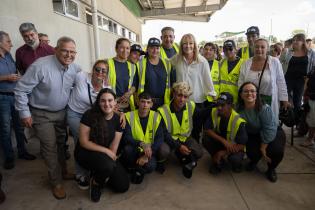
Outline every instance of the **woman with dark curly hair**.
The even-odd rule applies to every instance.
[[[90,197],[92,201],[97,202],[99,201],[101,194],[101,189],[105,184],[111,188],[114,192],[126,192],[129,188],[129,180],[128,175],[120,163],[117,159],[117,151],[122,135],[122,130],[119,117],[114,111],[116,104],[116,96],[112,89],[105,88],[100,91],[92,108],[84,113],[80,123],[80,138],[75,150],[75,157],[79,164],[86,169],[91,171],[90,192]]]

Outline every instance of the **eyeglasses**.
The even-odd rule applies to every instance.
[[[96,67],[94,68],[95,72],[100,73],[107,73],[107,69],[106,68]]]
[[[249,94],[249,93],[253,94],[257,92],[257,91],[253,89],[251,90],[243,90],[242,92],[245,94]]]
[[[69,53],[71,55],[76,55],[77,52],[75,51],[68,50],[64,49],[60,49],[60,52],[65,55]]]

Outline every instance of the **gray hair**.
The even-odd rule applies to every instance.
[[[59,47],[64,43],[72,42],[73,43],[76,45],[75,41],[71,38],[66,36],[62,36],[64,37],[59,38],[57,42],[57,46],[55,47]]]
[[[3,31],[0,31],[0,42],[2,42],[4,37],[7,36],[8,38],[9,34]]]
[[[25,32],[33,31],[37,33],[37,31],[33,23],[25,22],[27,23],[22,23],[19,28],[19,30],[21,34]]]

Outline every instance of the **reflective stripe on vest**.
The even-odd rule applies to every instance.
[[[160,58],[161,59],[163,64],[166,71],[166,84],[164,94],[164,104],[170,103],[170,94],[171,86],[170,81],[171,63],[167,60]],[[144,57],[143,59],[139,61],[139,81],[138,94],[139,94],[144,91],[145,83],[146,72],[147,58]]]
[[[175,113],[172,113],[170,109],[170,104],[166,104],[161,107],[158,109],[162,116],[166,125],[166,127],[168,131],[172,136],[173,140],[178,140],[178,138],[181,142],[185,142],[186,140],[191,134],[193,127],[193,114],[195,110],[195,103],[191,101],[186,103],[186,108],[183,112],[182,121],[183,122],[179,123]]]
[[[236,65],[229,74],[228,69],[228,62],[225,58],[220,66],[219,80],[220,84],[220,93],[225,92],[229,92],[233,97],[233,101],[235,105],[237,103],[238,95],[238,82],[240,71],[241,66],[243,62],[243,61],[241,58]]]
[[[243,47],[241,50],[242,54],[241,52],[241,58],[244,60],[246,60],[250,58],[249,49],[248,45],[247,47]]]
[[[146,144],[150,144],[154,143],[154,140],[156,132],[159,126],[161,120],[161,116],[158,112],[150,111],[145,133],[146,134],[144,134],[140,121],[138,110],[137,110],[126,113],[126,118],[131,128],[132,136],[134,140],[143,142]]]
[[[113,58],[109,59],[108,58],[109,70],[109,79],[110,85],[111,85],[114,92],[116,93],[116,83],[117,79],[116,76],[116,72],[114,60]],[[130,90],[132,86],[134,77],[136,72],[136,69],[135,64],[133,64],[128,61],[127,62],[128,69],[129,75],[129,79],[128,90]],[[131,110],[135,110],[134,97],[135,96],[131,95],[129,100],[130,100],[129,102]]]
[[[227,128],[227,137],[226,135],[227,140],[231,141],[231,142],[235,143],[235,139],[239,128],[241,123],[247,122],[242,118],[241,118],[239,114],[233,109],[232,109]],[[218,133],[220,132],[220,119],[222,119],[218,116],[218,112],[217,108],[213,108],[211,114],[213,126],[215,131]]]
[[[162,45],[160,47],[160,57],[164,59],[171,59],[169,58],[168,57]],[[171,46],[175,49],[176,53],[180,52],[179,51],[179,50],[176,44],[175,43]]]

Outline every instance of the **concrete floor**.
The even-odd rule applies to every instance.
[[[284,159],[278,168],[278,181],[274,183],[268,182],[262,172],[266,167],[263,161],[258,164],[259,169],[253,172],[243,172],[237,175],[228,170],[217,176],[208,174],[209,156],[206,152],[204,157],[200,160],[192,178],[188,180],[182,176],[181,169],[174,158],[168,163],[166,172],[162,175],[155,172],[147,176],[141,185],[131,185],[130,190],[124,194],[115,194],[105,188],[99,203],[93,203],[89,200],[88,191],[81,191],[73,180],[64,182],[67,193],[67,198],[59,201],[52,196],[48,182],[47,173],[43,160],[39,158],[34,161],[17,160],[15,169],[9,171],[1,169],[4,177],[3,187],[8,199],[0,206],[0,210],[51,210],[55,209],[78,210],[103,209],[132,210],[146,209],[157,210],[170,209],[174,210],[181,209],[207,210],[212,209],[219,210],[227,209],[244,210],[248,209],[255,210],[265,209],[286,210],[307,210],[315,208],[315,148],[303,148],[298,145],[304,138],[295,138],[295,147],[287,144]],[[35,140],[31,140],[28,146],[28,150],[39,157],[39,143]],[[73,159],[71,158],[69,162],[73,170]]]

